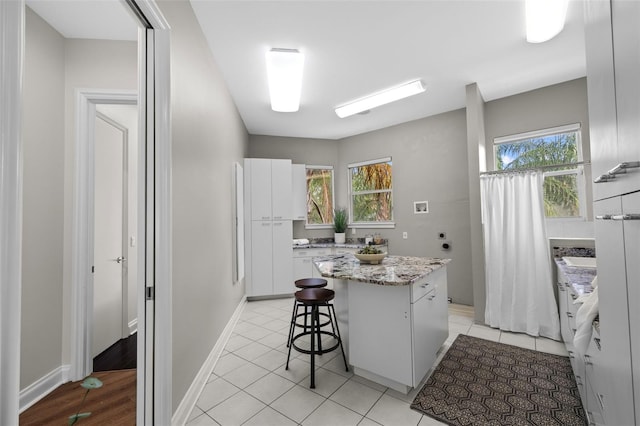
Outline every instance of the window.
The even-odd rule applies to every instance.
[[[350,208],[350,214],[352,225],[366,225],[366,227],[378,227],[393,226],[392,191],[392,162],[390,157],[382,159],[352,164],[348,165]]]
[[[334,188],[333,166],[316,166],[306,165],[307,211],[307,227],[330,227],[333,222]]]
[[[579,218],[584,216],[585,207],[584,202],[585,185],[582,167],[581,139],[580,126],[577,124],[499,138],[494,139],[494,147],[496,170],[509,170],[541,168],[548,171],[544,173],[544,196],[545,214],[547,218]]]

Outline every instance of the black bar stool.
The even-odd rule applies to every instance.
[[[315,288],[322,288],[327,286],[327,280],[322,278],[302,278],[304,279],[299,279],[294,282],[295,286],[300,289]],[[293,335],[294,326],[297,318],[303,316],[304,318],[304,326],[306,330],[308,328],[308,324],[307,319],[310,312],[307,306],[303,314],[298,314],[296,307],[299,303],[294,299],[294,304],[292,312],[292,316],[287,344],[289,348]],[[318,313],[318,315],[322,315],[331,319],[329,315],[325,313]],[[326,323],[323,323],[322,326],[326,325]]]
[[[336,315],[334,306],[330,301],[334,299],[335,295],[333,290],[322,288],[308,288],[295,292],[296,303],[293,316],[294,320],[292,325],[303,328],[301,332],[292,336],[288,352],[286,367],[287,371],[292,347],[299,352],[311,355],[310,372],[310,388],[315,388],[315,355],[321,355],[325,353],[330,352],[340,347],[345,365],[346,371],[349,371],[344,350],[341,339]],[[296,323],[297,311],[301,305],[311,309],[311,325],[308,327]],[[320,324],[320,316],[317,309],[322,306],[327,306],[331,323],[334,327],[332,331],[322,330],[322,326],[329,323]],[[321,335],[327,335],[335,339],[335,344],[327,348],[320,347],[316,348],[316,339],[320,342]],[[310,335],[310,350],[302,348],[296,344],[296,340],[306,335]]]

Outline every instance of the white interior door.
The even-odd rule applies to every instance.
[[[126,192],[124,175],[126,168],[125,154],[126,144],[126,132],[98,114],[95,125],[95,177],[94,252],[94,317],[93,324],[92,353],[94,357],[122,338],[125,296],[126,292],[126,264],[123,231],[126,210],[125,196]]]

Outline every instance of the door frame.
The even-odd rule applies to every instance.
[[[95,121],[97,117],[96,104],[138,105],[138,91],[76,89],[76,128],[74,168],[74,196],[72,221],[71,266],[71,354],[69,377],[72,381],[80,380],[93,372],[93,357],[91,351],[93,331],[93,274],[92,269],[94,262],[94,203],[95,167],[94,163],[95,151]],[[138,161],[138,170],[144,171],[145,156],[141,155]],[[140,238],[139,253],[144,254],[144,239]],[[138,207],[144,211],[144,205],[138,202]],[[144,134],[140,132],[140,141],[144,141]],[[135,283],[144,282],[139,276]],[[142,274],[144,269],[138,269]],[[144,313],[138,312],[139,317]]]
[[[25,15],[24,0],[0,1],[0,92],[0,171],[0,417],[0,424],[18,424],[20,375],[20,335],[22,276],[21,272],[22,246],[22,127],[22,95]]]
[[[171,193],[170,60],[170,27],[154,0],[123,0],[144,28],[139,29],[138,49],[139,55],[139,96],[141,137],[139,141],[144,150],[146,160],[142,182],[145,196],[139,214],[141,227],[139,243],[143,243],[144,285],[139,288],[138,310],[140,315],[138,328],[143,344],[155,349],[145,353],[143,358],[138,350],[137,412],[136,421],[139,425],[170,424],[172,408],[171,376],[172,350],[171,319],[171,220],[170,209]],[[0,241],[0,390],[0,424],[18,424],[20,380],[20,353],[22,229],[22,109],[25,18],[25,0],[0,1],[0,82]]]

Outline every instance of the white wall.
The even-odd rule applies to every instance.
[[[24,388],[61,365],[62,359],[63,274],[64,152],[64,39],[35,13],[26,7],[25,36],[25,64],[23,110],[23,153],[24,157],[23,188],[24,192],[23,219],[21,356],[20,389]]]
[[[185,1],[167,0],[158,3],[171,28],[171,96],[172,156],[173,298],[173,411],[177,407],[245,293],[244,282],[233,284],[232,261],[232,167],[234,162],[241,162],[246,155],[248,135],[212,56],[189,3]]]

